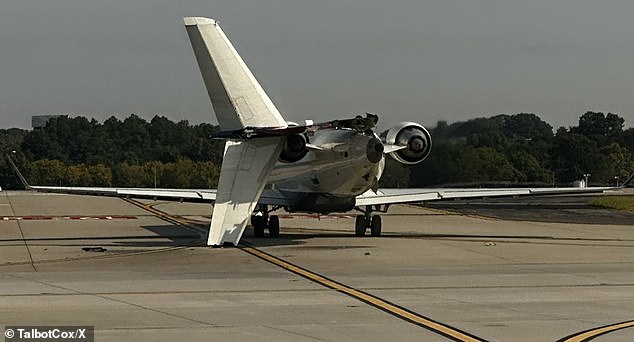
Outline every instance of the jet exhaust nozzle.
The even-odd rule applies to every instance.
[[[279,158],[280,161],[288,163],[293,163],[298,161],[305,157],[308,152],[307,143],[308,143],[306,135],[301,134],[293,134],[288,136],[285,143]]]
[[[366,149],[366,155],[369,161],[373,163],[377,163],[383,158],[384,146],[380,139],[373,137],[368,141]]]

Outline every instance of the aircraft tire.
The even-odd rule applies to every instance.
[[[381,216],[379,215],[374,215],[372,218],[370,228],[371,232],[371,236],[381,236],[382,224]]]
[[[270,237],[273,238],[278,238],[280,234],[280,228],[279,217],[276,215],[272,215],[269,219],[269,226],[268,228]]]
[[[367,223],[364,215],[359,215],[356,217],[355,226],[355,235],[358,236],[364,236],[367,228]]]
[[[252,216],[251,221],[252,219],[252,224],[254,232],[254,237],[259,238],[264,237],[265,224],[266,224],[263,217],[259,216]]]

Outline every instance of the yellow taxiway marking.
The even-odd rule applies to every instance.
[[[310,280],[321,285],[338,291],[368,304],[399,318],[418,325],[455,341],[481,342],[486,340],[423,316],[380,298],[337,282],[315,273],[285,261],[255,248],[248,246],[241,245],[240,248],[244,251],[287,270]]]
[[[585,342],[590,341],[595,338],[602,335],[607,334],[614,331],[631,327],[634,327],[634,320],[630,320],[632,321],[628,321],[609,325],[589,330],[574,334],[559,340],[556,342]]]
[[[455,341],[486,342],[486,340],[445,324],[438,322],[375,296],[337,282],[283,260],[250,246],[240,245],[239,248],[246,252],[323,286],[333,289],[377,308],[394,316],[425,328]],[[599,336],[622,329],[634,327],[634,320],[609,325],[585,331],[562,338],[556,342],[588,342]],[[178,216],[172,215],[155,208],[151,205],[130,199],[123,200],[150,212],[160,218],[174,224],[191,228],[200,233],[199,227],[194,228],[188,220]],[[493,219],[486,217],[481,217],[477,215],[464,215],[476,218]],[[443,210],[425,208],[433,211],[448,212]]]
[[[179,216],[172,215],[160,210],[153,207],[154,204],[147,204],[133,199],[123,198],[123,200],[138,207],[147,211],[151,213],[157,217],[165,221],[182,227],[201,235],[201,239],[205,237],[206,231],[198,227],[193,226],[189,221]]]
[[[482,342],[486,340],[423,316],[380,298],[337,282],[315,273],[290,263],[250,246],[240,245],[241,249],[246,252],[257,257],[321,285],[338,291],[377,308],[394,316],[422,327],[455,341]],[[190,222],[178,216],[172,215],[155,208],[151,205],[130,199],[123,199],[132,204],[150,212],[160,218],[171,223],[183,226],[191,226]]]

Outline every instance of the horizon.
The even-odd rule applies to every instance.
[[[616,0],[607,3],[582,0],[511,2],[501,0],[437,2],[398,0],[388,3],[360,0],[301,2],[286,0],[217,0],[212,3],[195,0],[114,0],[106,2],[21,0],[4,4],[0,13],[0,127],[29,127],[31,114],[84,113],[101,121],[116,113],[136,113],[140,116],[166,115],[172,120],[187,120],[193,123],[216,123],[183,23],[183,16],[209,16],[219,21],[223,29],[280,112],[290,121],[312,120],[326,121],[367,112],[379,113],[383,122],[413,121],[429,126],[443,119],[451,122],[500,113],[537,113],[554,127],[566,127],[587,111],[613,112],[625,118],[631,128],[634,110],[630,89],[634,89],[634,73],[630,56],[634,55],[634,23],[628,15],[634,12],[634,1]]]
[[[142,115],[135,113],[130,113],[126,116],[116,115],[111,115],[103,118],[99,118],[92,116],[88,116],[80,114],[38,114],[33,116],[46,115],[52,115],[67,116],[70,118],[83,117],[89,120],[96,119],[101,125],[110,118],[114,117],[121,121],[133,115],[137,116],[148,122],[150,122],[155,116],[164,117],[175,123],[183,121],[187,121],[190,125],[209,124],[214,126],[218,126],[218,123],[208,122],[193,122],[185,118],[183,119],[174,119],[174,118],[164,114],[155,114],[150,116],[150,114]],[[546,120],[538,113],[516,113],[510,114],[506,113],[492,114],[488,116],[477,116],[470,118],[462,119],[451,121],[440,119],[436,121],[433,125],[423,125],[427,128],[435,128],[440,121],[445,121],[450,125],[455,123],[468,121],[482,118],[487,119],[495,116],[502,115],[534,114],[544,122],[548,124],[552,127],[553,132],[562,127],[567,129],[579,125],[579,117],[588,112],[595,112],[602,113],[606,115],[611,112],[598,111],[594,111],[589,111],[579,114],[574,124],[556,126]],[[384,131],[397,124],[399,122],[393,122],[386,125],[381,119],[381,115],[379,112],[379,122],[377,127],[381,128],[375,131]],[[29,127],[0,127],[0,129],[5,130],[16,128],[26,130],[32,130],[31,123],[31,117],[29,117]],[[624,123],[623,130],[634,128],[634,126],[628,124],[627,118],[618,113],[612,113],[624,118],[625,122]],[[358,113],[350,116],[337,118],[342,119],[350,118],[363,113]],[[312,118],[304,118],[308,119]]]

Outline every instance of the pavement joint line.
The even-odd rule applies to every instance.
[[[325,287],[333,289],[365,303],[403,320],[417,325],[455,341],[468,342],[486,342],[487,340],[480,338],[450,326],[433,320],[405,308],[389,302],[378,297],[339,283],[295,265],[289,263],[253,247],[241,245],[240,249],[250,254],[312,281]],[[124,199],[125,201],[155,214],[160,218],[171,223],[175,222],[179,225],[192,228],[185,219],[179,218],[140,202],[129,199]]]
[[[252,255],[323,286],[340,292],[403,320],[422,327],[454,341],[487,342],[487,340],[424,316],[381,298],[358,289],[353,288],[293,264],[258,249],[252,246],[241,244],[238,248]],[[634,327],[634,320],[631,320],[588,330],[573,334],[556,341],[557,342],[588,342],[600,336],[615,331],[627,328]],[[167,222],[201,233],[201,229],[192,226],[192,222],[199,221],[172,215],[137,201],[129,199],[123,200],[150,212]],[[499,219],[484,216],[463,214],[463,216],[487,220],[497,220]],[[154,311],[154,309],[148,308],[112,298],[97,296],[104,298]],[[166,313],[156,310],[157,312]],[[177,316],[181,318],[188,318]]]
[[[445,209],[434,208],[426,206],[418,206],[418,208],[423,208],[428,210],[437,212],[441,214],[448,215],[458,216],[462,216],[470,218],[491,221],[501,221],[501,219],[494,217],[482,215],[474,214],[463,213],[455,210]]]
[[[103,296],[112,295],[122,296],[131,295],[151,295],[174,294],[241,294],[246,290],[181,290],[159,291],[132,291],[110,292],[91,292],[75,293],[77,292],[69,293],[24,293],[0,294],[0,298],[7,297],[21,297],[66,296],[97,295],[105,295]],[[327,291],[327,289],[259,289],[257,291],[268,293],[317,293]]]
[[[607,325],[596,328],[594,328],[570,335],[556,341],[557,342],[585,342],[590,341],[600,336],[622,329],[634,327],[634,320],[617,323]]]
[[[103,259],[132,256],[177,250],[199,246],[205,236],[206,232],[203,234],[200,229],[195,227],[164,212],[147,206],[140,202],[131,199],[121,198],[125,201],[151,213],[155,216],[165,221],[182,227],[199,235],[199,239],[194,243],[181,246],[175,246],[148,251],[132,252],[120,254],[101,255],[92,257],[68,258],[37,261],[37,264],[44,264],[60,262]],[[4,267],[28,264],[36,271],[35,263],[32,258],[30,251],[20,227],[19,221],[16,221],[23,237],[21,240],[25,245],[29,254],[30,262],[12,262],[0,264],[0,267]]]
[[[424,328],[455,341],[482,342],[486,340],[443,323],[436,321],[381,298],[343,284],[278,258],[251,246],[245,245],[239,245],[240,249],[250,254],[284,269],[288,271],[303,277],[325,287],[335,290],[383,311],[393,316]]]
[[[286,329],[284,329],[280,327],[276,327],[268,325],[264,325],[263,327],[280,332],[282,332],[292,336],[305,338],[315,341],[325,342],[326,340],[297,332],[292,330]]]
[[[49,283],[40,280],[24,277],[19,276],[14,274],[7,274],[10,276],[18,279],[35,282],[40,284],[70,292],[71,293],[99,298],[109,301],[117,302],[117,303],[135,307],[143,310],[150,311],[168,316],[174,318],[182,319],[188,321],[200,324],[207,326],[215,327],[215,325],[207,322],[177,314],[168,312],[134,303],[130,302],[120,299],[110,297],[106,295],[94,294],[75,289]]]
[[[16,221],[16,223],[19,229],[22,241],[25,247],[29,257],[31,267],[32,267],[35,272],[37,272],[37,269],[34,262],[31,251],[24,234],[20,221]],[[7,193],[5,193],[5,196],[9,205],[12,214],[15,215],[15,211],[13,207],[13,205]]]
[[[158,249],[129,252],[119,254],[99,255],[88,257],[65,258],[61,259],[54,259],[42,260],[35,262],[38,265],[54,263],[67,262],[77,261],[92,260],[96,260],[116,258],[121,258],[141,255],[158,253],[182,250],[185,249],[198,246],[200,246],[196,244],[187,245],[167,247]],[[0,267],[4,267],[17,266],[21,265],[30,264],[29,260],[22,262],[9,262],[0,264]]]

